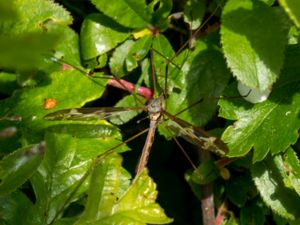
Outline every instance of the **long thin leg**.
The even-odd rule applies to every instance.
[[[146,166],[147,164],[150,152],[154,139],[156,129],[158,122],[157,120],[150,120],[150,124],[149,129],[144,147],[143,148],[142,153],[137,166],[136,169],[136,175],[139,175]]]

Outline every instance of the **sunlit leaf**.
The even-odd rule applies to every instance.
[[[121,24],[126,27],[135,28],[139,28],[146,27],[151,20],[150,11],[145,3],[145,1],[135,0],[131,0],[127,1],[123,0],[110,1],[106,0],[92,0],[92,3],[102,12],[106,15],[109,16],[117,22]]]
[[[13,17],[13,19],[6,21],[1,21],[1,32],[6,33],[12,33],[19,34],[23,32],[27,32],[40,31],[50,29],[54,25],[68,25],[72,23],[72,18],[69,12],[65,10],[62,6],[52,1],[44,0],[13,0],[13,10],[16,12],[17,16]]]
[[[299,29],[300,26],[300,12],[299,10],[300,6],[300,2],[295,0],[279,0],[280,5],[281,5],[286,12],[290,18],[295,24]]]
[[[273,89],[272,93],[267,101],[254,105],[237,98],[233,99],[224,99],[219,102],[221,109],[220,115],[231,120],[237,120],[234,125],[228,127],[223,134],[222,139],[228,145],[229,151],[228,156],[242,156],[249,152],[252,147],[254,148],[253,162],[263,160],[270,150],[273,154],[285,151],[291,144],[295,143],[298,137],[298,130],[300,126],[299,114],[300,106],[300,100],[298,91],[299,89],[299,72],[300,63],[294,58],[298,58],[300,54],[300,48],[297,46],[293,46],[288,49],[285,63],[280,80],[276,84]],[[228,96],[233,96],[238,95],[232,91]]]
[[[222,19],[221,35],[223,48],[228,65],[236,78],[247,86],[264,90],[271,87],[278,78],[283,64],[287,30],[282,22],[282,16],[273,9],[260,1],[256,0],[247,0],[243,1],[235,0],[229,0],[226,5],[223,12]]]
[[[43,127],[47,126],[47,121],[44,120],[44,116],[52,111],[56,111],[62,109],[82,106],[86,102],[99,97],[104,90],[105,80],[103,79],[98,79],[99,83],[95,83],[95,80],[91,80],[84,76],[82,73],[75,70],[69,70],[65,71],[52,73],[49,77],[49,80],[53,83],[50,85],[45,85],[49,82],[46,80],[38,87],[27,90],[16,91],[12,97],[1,102],[1,115],[6,114],[6,107],[10,108],[10,115],[18,115],[22,117],[22,126],[28,126],[32,129],[40,129]],[[49,110],[44,108],[44,100],[50,98],[57,99],[57,106]],[[74,85],[74,83],[80,83],[80,85]]]
[[[125,28],[121,26],[111,19],[101,14],[91,14],[86,17],[82,25],[80,34],[81,38],[81,47],[84,60],[88,60],[96,57],[116,47],[119,43],[124,41],[130,35],[129,31]],[[108,3],[111,4],[112,2]]]
[[[56,126],[50,129],[45,138],[47,147],[47,151],[43,162],[39,168],[37,173],[33,176],[31,180],[37,199],[36,206],[39,210],[37,214],[41,221],[47,221],[47,223],[55,219],[60,212],[72,202],[76,200],[80,197],[88,190],[89,184],[87,177],[89,173],[91,162],[96,156],[100,155],[121,143],[120,136],[116,128],[106,123],[95,125],[84,125],[77,124],[77,126],[69,125]],[[123,151],[127,149],[124,145],[114,151]]]

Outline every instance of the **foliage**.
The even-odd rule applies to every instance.
[[[289,0],[237,0],[185,1],[157,0],[151,1],[127,0],[56,1],[48,0],[13,0],[0,3],[0,90],[2,99],[0,103],[0,140],[1,144],[0,179],[0,224],[167,224],[200,224],[200,201],[203,197],[202,187],[212,181],[216,184],[214,189],[215,207],[218,211],[217,222],[222,218],[222,224],[262,224],[270,219],[277,224],[297,224],[300,220],[299,198],[300,190],[300,178],[298,132],[300,125],[299,115],[300,107],[299,82],[300,73],[299,14],[300,2]],[[133,144],[123,141],[122,134],[138,124],[133,118],[138,115],[138,121],[142,124],[145,117],[139,109],[106,121],[102,119],[68,120],[47,121],[44,117],[50,113],[65,109],[79,108],[87,104],[91,107],[98,106],[103,102],[114,104],[115,93],[105,91],[112,77],[118,80],[122,78],[154,90],[154,97],[166,94],[165,110],[194,126],[206,126],[213,133],[219,133],[226,146],[227,156],[221,159],[216,155],[206,162],[199,161],[199,149],[193,152],[191,157],[197,168],[177,177],[174,171],[184,163],[182,157],[177,162],[170,150],[173,142],[163,142],[161,137],[157,137],[161,143],[154,145],[148,168],[135,177],[132,170],[136,163],[135,154],[139,154],[144,143],[137,141]],[[269,89],[273,92],[265,102],[252,104],[238,97],[236,80],[254,89],[264,90]],[[143,105],[146,100],[136,94],[137,86],[133,94],[119,97],[118,107],[129,106],[134,107]],[[173,121],[165,116],[158,129],[159,133],[169,140],[175,135],[167,128]],[[221,123],[215,117],[218,104]],[[192,190],[195,195],[190,199],[183,201],[186,195],[190,196]],[[181,184],[184,176],[190,187]],[[185,147],[194,148],[185,143]]]

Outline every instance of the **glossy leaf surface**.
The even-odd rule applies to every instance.
[[[228,156],[242,156],[249,152],[252,147],[254,147],[254,162],[262,160],[270,150],[274,154],[285,151],[289,145],[294,144],[298,137],[297,129],[298,131],[300,124],[298,115],[300,110],[299,105],[299,75],[297,71],[299,66],[298,62],[294,61],[294,56],[297,58],[300,52],[298,46],[292,46],[288,51],[283,71],[281,77],[274,88],[272,93],[267,101],[254,105],[248,104],[239,99],[233,99],[230,101],[221,100],[219,103],[221,107],[220,116],[233,120],[239,120],[233,125],[228,127],[221,138],[228,144],[229,150]],[[235,95],[232,91],[229,95]]]
[[[222,43],[227,63],[236,78],[247,86],[263,90],[272,87],[273,83],[278,79],[284,57],[284,53],[287,30],[282,22],[281,15],[274,10],[258,0],[247,0],[245,1],[231,0],[227,2],[222,15],[222,27],[221,32]]]

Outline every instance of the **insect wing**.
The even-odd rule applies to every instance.
[[[219,138],[211,136],[205,131],[200,128],[194,126],[180,119],[175,117],[168,113],[164,113],[169,117],[170,121],[169,119],[167,126],[168,130],[172,132],[174,134],[183,138],[187,141],[194,145],[195,145],[205,150],[208,150],[218,155],[222,156],[222,157],[226,155],[227,151],[227,147]]]
[[[77,108],[61,110],[56,112],[51,113],[45,116],[46,121],[47,120],[77,120],[81,121],[88,120],[94,120],[105,119],[116,116],[116,117],[122,113],[131,110],[142,110],[142,107],[104,107],[102,108]]]

